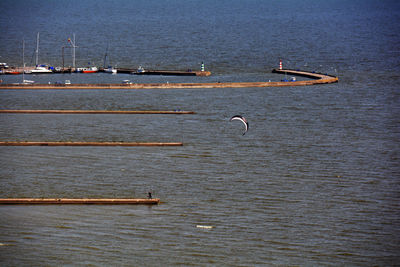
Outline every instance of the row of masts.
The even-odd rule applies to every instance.
[[[68,42],[69,42],[72,48],[72,63],[74,70],[76,66],[76,54],[75,50],[78,46],[74,45],[76,44],[75,39],[75,32],[73,35],[73,40],[70,39],[72,38],[68,38]],[[40,34],[38,31],[36,41],[35,60],[35,66],[38,66],[39,64],[39,46],[40,38]],[[25,44],[23,40],[23,42],[23,55],[24,53],[24,46]],[[23,64],[25,64],[24,58],[23,59]],[[22,56],[24,57],[24,55]]]

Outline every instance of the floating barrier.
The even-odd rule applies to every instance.
[[[0,142],[0,146],[125,146],[129,147],[138,146],[183,146],[183,143],[179,142],[43,142],[27,141],[23,142],[13,141],[6,142]]]
[[[89,199],[85,198],[79,199],[57,198],[4,198],[0,200],[0,204],[7,205],[23,204],[27,205],[40,204],[98,204],[107,205],[138,204],[150,204],[152,205],[160,203],[160,198],[144,199]]]
[[[0,110],[0,113],[14,113],[37,114],[178,114],[176,115],[183,114],[195,114],[195,112],[193,111],[150,111],[128,110]]]

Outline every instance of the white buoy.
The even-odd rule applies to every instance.
[[[283,69],[282,60],[280,59],[279,65],[279,69],[282,70]]]

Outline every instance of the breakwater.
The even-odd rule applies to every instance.
[[[338,82],[338,77],[326,74],[305,71],[284,69],[273,69],[272,72],[276,73],[294,75],[307,77],[313,80],[293,81],[285,81],[271,82],[267,81],[263,82],[223,82],[201,83],[132,83],[110,84],[0,84],[0,89],[184,89],[207,88],[237,88],[260,87],[272,87],[295,86],[305,86],[319,84],[326,84]]]

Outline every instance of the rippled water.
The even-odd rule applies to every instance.
[[[274,265],[336,265],[394,266],[400,261],[399,190],[399,54],[399,4],[394,1],[303,1],[287,1],[274,2],[254,1],[109,1],[105,2],[85,1],[0,1],[1,25],[0,60],[17,66],[21,61],[21,39],[25,38],[27,49],[33,54],[37,30],[41,35],[41,57],[45,63],[60,64],[60,48],[74,32],[80,45],[90,47],[90,56],[101,65],[108,42],[110,61],[121,66],[145,66],[166,69],[196,69],[202,60],[213,73],[212,77],[140,77],[101,74],[91,75],[28,76],[42,82],[70,79],[74,82],[118,82],[127,78],[144,82],[211,81],[282,79],[280,75],[269,73],[282,56],[287,67],[321,71],[339,75],[340,83],[305,87],[160,90],[20,91],[6,90],[0,91],[0,109],[21,109],[194,110],[195,115],[84,115],[0,114],[0,141],[147,141],[184,142],[182,147],[0,147],[0,197],[144,197],[149,189],[163,201],[159,206],[0,206],[0,262],[5,266],[24,265],[164,266],[185,265],[237,266]],[[238,122],[229,122],[229,117],[242,113],[249,121],[250,131],[242,137],[243,126]],[[88,59],[81,48],[79,64],[86,64]],[[14,82],[22,77],[0,76],[6,82]],[[213,226],[210,230],[197,225]]]

